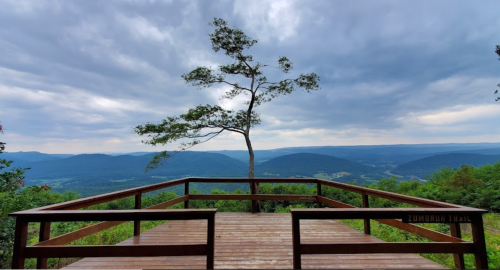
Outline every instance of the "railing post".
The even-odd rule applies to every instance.
[[[322,196],[322,189],[321,184],[318,180],[316,184],[317,188],[317,208],[322,208],[322,204],[319,200],[319,197]]]
[[[207,243],[208,247],[207,254],[206,268],[209,269],[214,269],[214,255],[215,243],[214,245],[215,239],[215,212],[214,214],[210,216],[207,220]]]
[[[51,223],[49,222],[40,222],[39,242],[40,242],[51,239],[50,238],[50,231]],[[36,268],[39,269],[47,269],[47,258],[38,258]]]
[[[185,201],[184,202],[184,209],[189,209],[189,188],[190,190],[189,183],[190,183],[188,179],[185,183],[185,187],[184,192],[185,195],[188,195],[188,199]]]
[[[142,192],[139,192],[139,194],[135,195],[135,209],[142,209]],[[138,236],[140,235],[141,225],[141,220],[134,220],[134,236]]]
[[[293,269],[301,269],[301,252],[300,247],[301,243],[300,238],[300,222],[299,218],[296,217],[293,212],[291,213],[292,219],[292,233],[293,253]]]
[[[464,255],[462,254],[453,254],[454,260],[454,265],[455,269],[465,269]],[[460,238],[462,237],[461,234],[460,223],[450,223],[450,228],[451,236],[462,239]]]
[[[12,263],[12,269],[24,269],[25,259],[25,252],[27,241],[28,226],[28,222],[18,217],[17,216],[16,221],[14,244]]]
[[[370,219],[364,219],[364,233],[370,235],[371,235],[371,230]],[[368,195],[364,192],[362,192],[362,204],[363,208],[369,208],[369,199]]]
[[[487,253],[486,248],[482,216],[481,214],[474,216],[471,225],[473,241],[475,248],[475,259],[476,269],[488,269]]]
[[[255,195],[256,193],[256,189],[255,180],[251,179],[250,186],[251,195]],[[256,213],[257,211],[257,202],[252,197],[252,203],[251,201],[252,207],[252,213]]]
[[[255,182],[255,192],[257,195],[260,194],[260,184],[257,180],[257,182]],[[258,200],[256,200],[256,208],[257,212],[261,213],[261,208],[260,201]]]

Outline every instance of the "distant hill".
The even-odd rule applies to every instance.
[[[500,148],[486,148],[484,149],[481,148],[477,149],[467,149],[447,151],[432,153],[410,154],[396,155],[392,158],[399,160],[397,161],[400,161],[395,163],[403,164],[412,161],[434,156],[438,154],[442,155],[443,154],[463,153],[468,154],[494,155],[500,155]]]
[[[478,166],[498,161],[500,157],[500,143],[477,143],[473,144],[431,144],[409,145],[347,146],[295,147],[255,151],[256,159],[255,177],[313,177],[343,182],[370,183],[392,175],[403,176],[399,179],[422,178],[444,166],[456,168],[463,164]],[[201,152],[195,151],[181,152],[175,155],[163,165],[144,174],[144,169],[155,153],[139,152],[122,155],[116,154],[91,154],[73,155],[47,154],[36,152],[4,152],[0,157],[14,161],[13,167],[32,168],[26,172],[27,185],[49,184],[55,191],[73,190],[86,196],[186,177],[246,177],[248,168],[248,152],[243,150]],[[196,189],[209,191],[213,188],[227,188],[223,185],[211,185],[209,190],[200,184]]]
[[[31,169],[25,172],[27,185],[36,185],[47,184],[57,191],[72,190],[86,196],[161,182],[186,177],[242,177],[246,175],[247,165],[242,162],[220,154],[201,152],[180,152],[171,157],[164,165],[145,173],[146,166],[154,154],[135,156],[128,155],[114,156],[99,154],[84,154],[56,160],[33,162],[27,164]]]
[[[345,159],[367,165],[374,165],[378,166],[403,164],[404,163],[439,154],[456,153],[496,154],[500,154],[500,143],[471,143],[467,144],[434,144],[380,145],[342,146],[325,146],[303,147],[293,147],[264,150],[256,150],[255,155],[256,163],[258,164],[277,157],[287,155],[301,153],[307,153],[327,155]],[[220,153],[245,162],[248,162],[248,152],[245,150],[224,150],[220,151],[209,151],[213,153]]]
[[[400,164],[439,154],[460,153],[471,153],[487,155],[500,155],[500,143],[470,143],[468,144],[431,144],[379,145],[337,146],[290,147],[265,150],[255,150],[255,159],[257,164],[261,163],[280,156],[301,153],[309,153],[327,155],[345,159],[359,163],[379,166],[391,164]],[[51,160],[73,156],[70,154],[47,154],[36,152],[4,152],[2,157],[17,162],[33,162],[38,161]],[[207,151],[207,153],[222,154],[246,163],[248,160],[248,154],[247,150],[220,150],[216,151]],[[124,155],[141,156],[155,154],[151,152],[133,152],[131,153],[111,153],[105,154],[111,156],[120,156]]]
[[[50,160],[55,160],[68,157],[73,156],[72,154],[47,154],[34,151],[29,151],[31,152],[6,152],[2,153],[2,157],[3,159],[12,160],[16,162],[18,161],[29,162],[45,161]]]
[[[147,164],[152,158],[154,154],[150,154],[139,156],[126,155],[114,156],[99,154],[82,154],[62,159],[34,162],[30,164],[31,169],[26,174],[27,178],[31,179],[76,177],[83,176],[106,177],[112,179],[116,179],[143,176]],[[246,165],[242,162],[223,155],[203,152],[179,152],[171,157],[164,165],[148,172],[147,175],[176,177],[195,176],[239,176],[245,171]]]
[[[180,152],[175,155],[163,165],[152,171],[151,174],[156,175],[164,175],[184,177],[190,176],[209,177],[243,177],[247,175],[248,165],[241,161],[229,157],[225,155],[205,152]],[[153,155],[140,156],[148,162],[149,162]]]
[[[500,155],[500,148],[489,148],[487,149],[478,149],[470,150],[454,151],[451,153],[468,153],[486,155]]]
[[[320,173],[323,177],[336,178],[339,180],[341,178],[352,180],[354,176],[358,177],[362,175],[373,175],[377,173],[377,169],[344,159],[338,158],[331,156],[318,154],[304,153],[300,153],[298,154],[294,154],[282,156],[272,159],[256,166],[256,174],[260,177],[316,177]]]
[[[449,154],[442,154],[424,158],[399,165],[398,167],[391,171],[394,174],[404,176],[414,176],[420,178],[425,178],[426,175],[441,169],[443,167],[458,168],[462,165],[481,166],[498,162],[500,159],[500,155],[486,155],[466,153],[453,153]]]
[[[55,160],[48,160],[28,163],[31,169],[26,172],[26,180],[28,185],[36,185],[47,184],[57,191],[73,190],[86,196],[128,188],[186,177],[246,177],[248,168],[246,163],[221,154],[202,152],[188,152],[176,153],[164,164],[156,169],[144,172],[146,166],[154,154],[149,154],[138,156],[126,155],[114,156],[102,154],[83,154]],[[344,182],[355,181],[362,183],[369,181],[378,180],[385,177],[375,168],[343,159],[325,155],[302,153],[278,157],[262,163],[256,166],[256,177],[316,177]],[[231,189],[246,188],[245,184],[231,187],[225,187],[221,184],[210,188],[226,188]],[[204,190],[204,185],[199,184],[198,189]]]

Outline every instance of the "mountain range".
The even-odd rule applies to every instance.
[[[401,180],[422,179],[443,167],[457,168],[463,165],[479,166],[500,161],[500,144],[438,144],[436,145],[414,145],[301,147],[256,151],[255,177],[313,177],[345,182],[368,183],[395,175]],[[83,154],[79,155],[61,154],[47,154],[35,152],[4,152],[0,158],[14,161],[14,167],[30,167],[25,175],[27,184],[32,185],[48,184],[56,191],[72,190],[86,196],[186,177],[246,177],[248,169],[248,155],[246,151],[210,151],[206,152],[186,151],[175,154],[165,164],[145,173],[146,166],[155,153],[103,154]],[[224,187],[232,189],[247,187],[242,186]],[[201,190],[215,188],[199,186]]]

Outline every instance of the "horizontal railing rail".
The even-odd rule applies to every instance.
[[[36,210],[67,210],[83,208],[127,197],[140,195],[149,192],[184,184],[189,188],[189,183],[246,183],[250,184],[269,183],[301,183],[322,185],[367,195],[423,207],[441,207],[464,208],[462,206],[415,197],[384,191],[326,180],[311,178],[288,179],[278,178],[255,178],[251,179],[243,178],[185,178],[161,183],[104,194],[52,205],[33,209]],[[187,190],[186,195],[189,194],[189,190]]]
[[[292,221],[293,263],[294,269],[301,269],[301,255],[306,254],[355,254],[378,253],[450,253],[455,254],[474,253],[475,259],[477,269],[487,269],[488,267],[482,219],[482,214],[487,211],[469,208],[458,209],[454,208],[450,209],[436,208],[417,209],[411,208],[381,208],[361,209],[291,209]],[[330,219],[334,220],[343,219],[366,219],[366,218],[379,220],[390,219],[399,219],[406,223],[470,223],[472,228],[473,242],[455,241],[450,241],[450,239],[441,239],[441,241],[436,243],[407,243],[403,242],[377,243],[368,243],[364,242],[356,243],[302,243],[300,236],[300,221],[310,219]]]
[[[119,191],[88,197],[83,198],[67,202],[60,203],[33,209],[31,210],[70,210],[79,209],[124,198],[132,196],[141,196],[142,194],[166,188],[172,187],[186,183],[189,179],[179,179],[166,182],[150,185]]]
[[[37,268],[47,268],[47,262],[46,257],[38,255],[42,247],[51,247],[50,252],[51,256],[63,251],[62,246],[76,240],[116,226],[127,221],[115,219],[107,219],[103,222],[91,225],[76,231],[52,238],[50,238],[50,232],[51,222],[59,221],[58,218],[67,219],[72,216],[81,221],[79,213],[94,213],[93,210],[76,210],[120,199],[135,196],[135,211],[142,212],[151,212],[150,210],[167,208],[182,202],[185,209],[189,209],[189,200],[249,200],[252,204],[252,214],[259,211],[258,202],[268,200],[316,202],[318,208],[325,206],[339,208],[347,213],[363,213],[363,217],[358,217],[364,220],[364,230],[365,234],[371,234],[370,220],[374,220],[438,242],[461,243],[467,244],[461,238],[459,222],[449,222],[451,235],[441,233],[413,224],[404,222],[396,217],[380,217],[380,213],[372,215],[362,211],[371,209],[369,203],[369,196],[429,209],[452,209],[458,211],[482,211],[477,209],[389,192],[315,178],[298,178],[294,179],[272,178],[184,178],[161,183],[128,189],[37,208],[12,214],[22,223],[30,217],[30,222],[34,222],[33,218],[43,214],[48,218],[40,220],[40,230],[39,243],[24,249],[23,254],[37,257]],[[250,194],[190,194],[190,183],[241,183],[250,185]],[[286,184],[311,184],[316,185],[316,194],[260,194],[257,187],[261,183]],[[184,195],[174,199],[142,209],[142,196],[147,193],[184,184]],[[354,206],[323,196],[322,186],[358,193],[361,197],[362,209]],[[463,253],[453,251],[456,268],[464,268]],[[134,221],[134,235],[140,235],[141,219],[134,219],[126,218]],[[87,254],[94,252],[72,248],[72,254],[80,252]],[[16,235],[16,242],[26,242],[22,235]],[[106,211],[114,213],[113,218],[119,216],[121,212],[111,211]],[[414,210],[419,208],[396,208]],[[107,212],[97,211],[96,215]],[[119,253],[118,249],[113,249]]]

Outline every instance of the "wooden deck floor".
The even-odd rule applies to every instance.
[[[291,219],[290,214],[281,214],[217,213],[215,224],[215,269],[292,269],[292,246]],[[351,255],[302,255],[302,268],[307,269],[350,269],[389,268],[404,269],[445,269],[443,266],[414,254],[355,254]],[[147,257],[125,258],[85,258],[66,267],[68,269],[112,268],[159,269],[205,269],[206,258],[202,255],[185,257]],[[206,221],[193,220],[191,221],[170,221],[153,229],[125,241],[119,244],[171,244],[206,243]],[[303,220],[301,224],[301,243],[314,242],[383,242],[378,239],[353,229],[336,221],[324,220]]]

